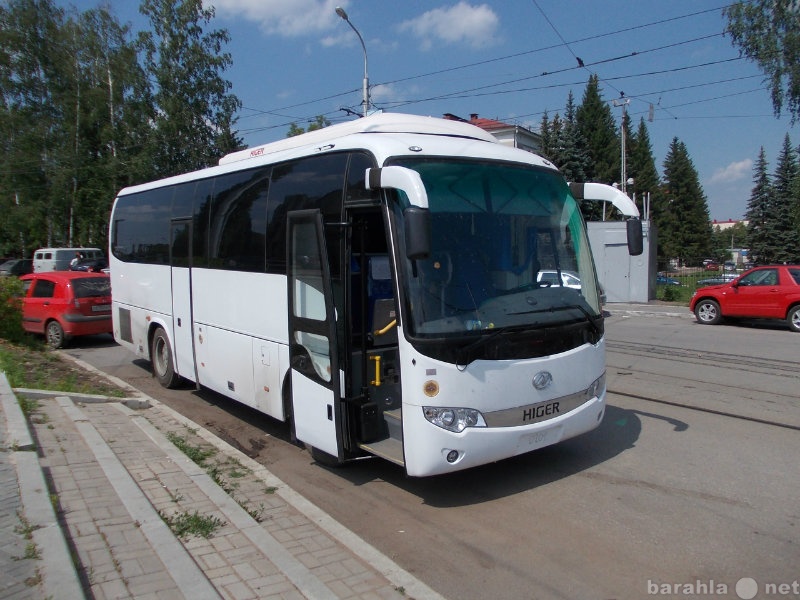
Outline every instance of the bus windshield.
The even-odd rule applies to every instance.
[[[419,171],[427,192],[431,217],[431,254],[423,260],[399,259],[407,312],[405,325],[410,336],[417,339],[450,338],[473,338],[497,334],[502,330],[527,332],[546,329],[554,335],[563,335],[554,329],[580,324],[597,339],[602,322],[599,291],[587,236],[579,208],[562,176],[556,171],[524,165],[479,160],[415,157],[398,159],[393,163]],[[394,215],[401,221],[404,199],[402,192]]]

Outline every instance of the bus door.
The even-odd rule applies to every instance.
[[[288,216],[287,255],[290,361],[291,371],[292,415],[296,438],[340,461],[343,457],[340,372],[337,350],[336,314],[321,212],[317,210],[291,211]]]
[[[195,366],[193,342],[193,323],[191,282],[192,219],[176,219],[171,221],[170,236],[170,253],[172,296],[172,311],[173,351],[177,372],[184,377],[197,381]]]

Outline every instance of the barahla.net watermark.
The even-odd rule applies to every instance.
[[[677,597],[683,596],[687,597],[710,596],[728,596],[731,587],[728,583],[711,580],[697,580],[693,582],[671,583],[647,580],[647,594]],[[759,582],[750,577],[743,577],[732,586],[737,598],[744,600],[752,600],[758,596],[763,598],[774,597],[800,597],[800,580],[795,580],[791,582],[776,583],[772,582]]]

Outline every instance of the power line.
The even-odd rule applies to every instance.
[[[485,65],[521,57],[557,48],[563,45],[571,45],[618,35],[695,17],[714,12],[719,12],[730,5],[726,4],[718,7],[662,19],[609,32],[588,36],[567,42],[562,39],[562,43],[524,51],[424,73],[377,83],[374,87],[381,86],[386,86]],[[255,114],[246,116],[243,118],[251,118],[260,114],[269,115],[296,108],[347,96],[356,93],[360,89],[355,88],[348,90],[323,97],[267,110],[263,110],[246,107]],[[291,118],[296,121],[308,119],[314,117],[291,117],[275,114],[281,118]],[[263,128],[255,128],[254,131],[265,130],[273,127],[265,127]],[[563,69],[552,73],[562,72],[571,69]],[[500,83],[504,85],[508,83]]]

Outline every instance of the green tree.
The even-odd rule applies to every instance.
[[[668,216],[661,227],[659,237],[659,255],[667,259],[677,258],[684,265],[697,264],[711,252],[711,227],[706,197],[699,182],[699,176],[690,158],[684,143],[674,137],[664,163],[664,188],[667,195],[669,205]]]
[[[723,229],[718,225],[712,226],[712,252],[711,257],[720,262],[731,260],[733,257],[731,250],[735,248],[747,248],[747,228],[743,222],[738,222],[730,227]]]
[[[657,211],[663,204],[660,192],[660,180],[657,170],[647,127],[645,121],[641,119],[636,133],[631,137],[628,167],[627,166],[628,176],[634,179],[633,191],[635,192],[637,205],[644,219],[648,215],[653,220],[653,212]],[[651,214],[645,215],[644,204],[648,195]]]
[[[749,249],[751,258],[761,264],[772,262],[773,251],[772,246],[772,235],[771,230],[772,220],[770,216],[772,201],[774,194],[770,177],[768,173],[768,165],[765,151],[762,145],[754,169],[753,178],[754,186],[751,191],[746,213],[747,224],[747,239],[746,243]]]
[[[539,155],[554,163],[558,166],[557,162],[555,160],[555,148],[549,116],[547,110],[545,110],[539,125],[540,147]]]
[[[51,0],[12,0],[0,7],[0,92],[2,96],[2,115],[0,119],[0,132],[2,147],[2,178],[0,182],[0,209],[4,213],[3,245],[26,255],[31,248],[47,243],[64,241],[57,223],[62,213],[60,204],[61,190],[53,187],[53,175],[59,168],[58,150],[63,139],[62,116],[57,99],[64,75],[56,55],[60,50],[64,13],[55,7]]]
[[[151,30],[139,33],[139,42],[144,53],[145,70],[154,84],[153,98],[155,110],[153,116],[154,130],[150,138],[152,160],[158,176],[167,176],[198,169],[214,164],[223,155],[238,148],[241,142],[234,131],[235,113],[241,106],[239,99],[230,92],[231,84],[222,74],[232,63],[231,55],[222,48],[231,40],[226,29],[207,30],[214,16],[214,8],[200,0],[142,0],[139,11],[150,20]]]
[[[293,122],[291,123],[286,137],[293,137],[308,132],[324,128],[330,126],[331,122],[327,118],[322,115],[317,115],[308,125],[305,129]]]
[[[583,182],[587,181],[586,173],[589,168],[589,159],[585,143],[581,135],[576,118],[576,110],[573,93],[569,91],[557,149],[557,163],[567,180],[573,182]]]
[[[779,155],[773,179],[773,200],[771,204],[771,238],[773,246],[773,254],[771,262],[786,263],[793,263],[800,262],[800,231],[797,227],[795,219],[795,211],[798,200],[795,194],[800,176],[800,169],[796,152],[792,145],[788,134],[786,134],[782,149]]]
[[[607,103],[602,98],[597,75],[591,75],[584,92],[581,104],[576,111],[576,122],[580,139],[586,144],[585,148],[588,157],[585,174],[586,181],[610,184],[620,179],[620,145],[614,119]],[[584,216],[590,220],[600,220],[602,209],[597,203],[583,203]]]
[[[779,117],[785,104],[794,124],[800,116],[800,14],[796,0],[752,0],[735,2],[724,9],[723,13],[728,19],[726,32],[731,38],[733,45],[739,48],[741,54],[757,63],[766,76],[766,82],[770,89],[774,112]]]
[[[585,142],[589,160],[586,173],[587,181],[610,184],[620,179],[620,144],[615,122],[608,103],[603,100],[599,85],[599,81],[597,75],[591,75],[586,87],[582,101],[576,111],[575,119],[581,137]]]

